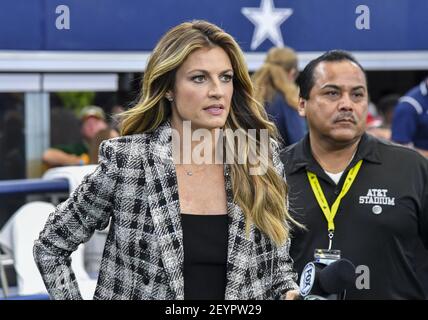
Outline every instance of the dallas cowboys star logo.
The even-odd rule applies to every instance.
[[[275,46],[282,47],[284,46],[283,40],[280,28],[280,25],[292,15],[293,10],[289,8],[285,8],[279,9],[274,7],[273,0],[262,0],[261,3],[260,8],[242,8],[241,11],[255,26],[255,30],[253,34],[251,45],[251,50],[255,50],[264,40],[269,39]]]

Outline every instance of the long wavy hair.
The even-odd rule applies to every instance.
[[[297,56],[295,51],[288,47],[281,47],[283,48],[274,47],[269,50],[264,63],[261,68],[254,73],[252,77],[254,85],[256,91],[255,98],[262,103],[268,102],[272,102],[274,95],[278,92],[280,92],[289,105],[297,110],[298,102],[298,88],[294,81],[290,80],[287,74],[293,69],[297,70]]]
[[[241,49],[234,39],[219,27],[208,22],[199,20],[181,24],[171,29],[164,35],[156,46],[149,59],[143,80],[141,96],[136,106],[125,112],[122,125],[121,134],[126,135],[153,131],[171,116],[171,103],[166,99],[165,94],[174,88],[175,76],[177,70],[191,53],[200,48],[220,46],[228,55],[234,71],[233,83],[234,87],[231,109],[223,129],[231,129],[234,133],[238,130],[247,135],[247,140],[251,139],[256,140],[257,150],[260,150],[260,135],[253,137],[247,134],[248,129],[267,129],[270,138],[276,138],[276,130],[273,124],[268,121],[264,108],[254,99],[254,93],[252,84]],[[245,155],[239,154],[241,160],[243,155],[246,161],[234,162],[230,167],[234,201],[239,205],[245,215],[247,235],[252,223],[278,245],[282,244],[289,236],[290,222],[296,223],[290,216],[286,205],[287,199],[287,186],[283,178],[277,174],[272,162],[272,151],[270,147],[267,172],[262,175],[250,175],[251,166],[249,159],[249,143],[245,142]],[[238,154],[236,145],[225,136],[224,150],[234,148],[234,155]]]

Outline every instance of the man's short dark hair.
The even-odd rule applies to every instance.
[[[315,59],[309,62],[304,69],[300,74],[298,80],[298,84],[300,88],[300,97],[304,99],[309,99],[310,92],[313,87],[315,83],[314,75],[314,71],[318,64],[325,61],[330,62],[350,61],[356,64],[362,71],[367,79],[365,72],[363,68],[355,58],[349,53],[345,51],[341,50],[332,50],[327,52]]]

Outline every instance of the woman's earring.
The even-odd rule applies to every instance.
[[[165,96],[168,101],[172,102],[173,100],[172,96],[168,95]]]

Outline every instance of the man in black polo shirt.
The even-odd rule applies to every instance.
[[[428,248],[428,161],[413,150],[382,141],[365,133],[365,123],[368,105],[368,96],[366,78],[363,68],[351,55],[342,51],[330,51],[309,63],[300,76],[300,96],[299,113],[308,120],[309,134],[301,141],[285,150],[282,155],[290,188],[290,206],[296,220],[304,224],[308,230],[294,230],[290,253],[295,262],[296,269],[300,275],[306,263],[314,260],[314,249],[341,249],[341,257],[351,260],[357,267],[358,273],[356,286],[347,292],[347,299],[423,299],[424,295],[421,283],[415,272],[414,259],[421,240]]]

